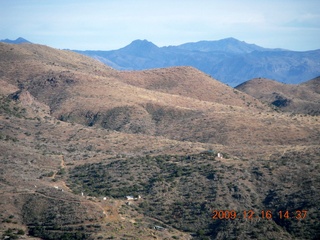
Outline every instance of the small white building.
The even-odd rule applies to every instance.
[[[129,200],[134,200],[134,197],[132,196],[126,196],[126,198],[129,202]]]

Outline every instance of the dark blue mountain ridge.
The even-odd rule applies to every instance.
[[[31,43],[31,42],[21,37],[18,37],[18,38],[14,40],[6,39],[0,40],[0,42],[2,42],[12,44],[18,44],[27,43]]]
[[[128,45],[117,50],[107,51],[74,51],[97,59],[112,67],[121,70],[139,70],[177,66],[192,66],[231,86],[236,86],[250,79],[261,77],[273,79],[283,83],[296,84],[309,80],[320,75],[320,50],[307,51],[303,52],[293,51],[278,48],[274,49],[266,48],[240,41],[234,38],[227,38],[222,40],[212,41],[202,41],[191,43],[187,43],[176,46],[159,47],[152,43],[146,40],[135,40]]]

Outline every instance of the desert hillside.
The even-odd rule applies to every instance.
[[[308,88],[313,90],[315,92],[320,94],[320,76],[316,78],[315,78],[301,84],[302,85],[308,87]]]
[[[273,80],[268,79],[260,78],[253,79],[242,84],[235,88],[250,95],[264,102],[266,102],[284,111],[299,114],[320,115],[320,89],[319,91],[320,78],[319,77],[300,84],[285,84],[277,82]]]
[[[158,69],[142,72],[119,72],[110,68],[91,59],[68,51],[61,51],[42,46],[30,44],[22,45],[14,45],[2,44],[2,54],[10,57],[2,57],[1,68],[7,70],[2,72],[1,80],[27,91],[39,101],[47,105],[50,109],[50,114],[60,120],[129,133],[162,136],[169,139],[197,142],[219,144],[230,147],[229,151],[235,151],[239,154],[245,154],[238,150],[248,146],[262,146],[295,144],[304,145],[319,139],[311,118],[302,118],[294,119],[282,114],[278,114],[264,105],[258,100],[222,84],[215,80],[192,68],[182,68]],[[303,121],[304,126],[295,123]]]
[[[227,86],[191,67],[177,67],[144,71],[118,71],[80,54],[33,44],[15,45],[0,43],[0,202],[0,233],[2,238],[47,239],[251,239],[316,239],[320,237],[319,226],[319,164],[320,122],[318,116],[304,115],[294,115],[277,111],[253,96]],[[214,212],[225,211],[237,211],[237,217],[233,220],[215,217]],[[306,88],[313,89],[317,82],[313,80],[304,84]],[[290,211],[290,217],[279,216],[279,211]],[[264,215],[268,209],[272,212],[272,217]],[[243,216],[245,210],[251,217]],[[131,195],[136,200],[126,199]]]

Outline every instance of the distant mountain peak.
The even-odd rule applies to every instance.
[[[27,43],[31,43],[31,42],[21,37],[18,37],[16,40],[12,40],[8,39],[0,40],[0,42],[2,42],[12,44],[18,44]]]
[[[245,41],[241,41],[237,39],[232,37],[227,37],[229,38],[225,38],[217,41],[224,41],[237,42],[243,42]]]
[[[140,40],[142,39],[137,39],[133,41],[132,41],[130,45],[133,44],[145,44],[152,45],[157,46],[154,44],[150,41],[149,41],[146,39]]]
[[[128,51],[135,54],[135,53],[144,52],[148,52],[160,49],[157,46],[151,42],[145,39],[143,40],[138,39],[131,42],[131,43],[123,48],[119,49],[120,50]]]

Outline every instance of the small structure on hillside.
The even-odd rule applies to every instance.
[[[132,196],[126,196],[126,198],[128,201],[133,200],[134,200],[134,197]]]
[[[165,230],[165,228],[161,226],[157,225],[155,225],[154,228],[156,230],[161,231]]]
[[[219,158],[223,158],[223,155],[221,153],[217,153],[217,157]]]
[[[126,196],[126,200],[130,201],[134,200],[138,200],[142,198],[141,195],[136,196],[138,197],[130,196]]]

